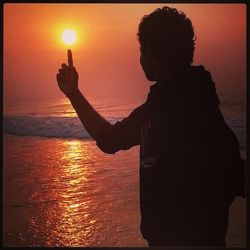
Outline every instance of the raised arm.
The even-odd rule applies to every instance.
[[[78,88],[78,73],[73,65],[73,61],[72,54],[71,50],[68,50],[68,66],[64,62],[61,66],[57,75],[57,79],[58,85],[60,89],[69,99],[71,103],[83,125],[88,132],[91,137],[96,140],[97,137],[101,129],[106,125],[110,125],[109,122],[104,119],[89,103],[86,99],[81,93]]]

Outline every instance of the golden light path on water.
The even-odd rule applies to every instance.
[[[63,211],[61,220],[67,222],[63,225],[68,225],[63,230],[62,234],[67,236],[63,238],[68,242],[71,242],[71,245],[78,244],[79,242],[79,237],[80,237],[77,233],[77,222],[81,221],[81,214],[82,214],[79,210],[80,205],[85,209],[83,216],[83,218],[87,218],[89,216],[89,212],[85,210],[87,209],[89,207],[81,200],[80,196],[83,196],[83,193],[80,188],[85,182],[88,174],[86,169],[78,169],[82,166],[77,161],[86,160],[81,158],[86,158],[86,152],[80,152],[81,149],[79,141],[65,141],[64,144],[66,149],[62,158],[62,160],[66,160],[68,162],[64,169],[64,174],[68,181],[66,184],[67,188],[62,195],[62,202],[61,204]]]
[[[61,215],[59,227],[56,227],[51,236],[53,238],[61,238],[62,242],[62,245],[66,245],[77,246],[81,245],[83,241],[82,239],[85,238],[85,243],[88,236],[91,232],[91,230],[96,221],[92,219],[90,215],[91,211],[87,200],[83,199],[86,193],[86,191],[84,187],[88,178],[91,173],[87,165],[82,165],[82,162],[86,162],[90,161],[90,156],[88,151],[83,147],[79,141],[75,140],[73,141],[64,141],[62,147],[63,145],[63,153],[61,157],[61,161],[65,163],[64,164],[62,176],[64,176],[64,183],[61,184],[64,186],[60,194],[59,205],[61,211]],[[81,230],[84,225],[88,225],[87,226],[84,231]],[[49,238],[48,243],[49,245]]]

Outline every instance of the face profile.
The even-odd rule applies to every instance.
[[[182,12],[178,12],[175,8],[164,7],[161,9],[157,9],[150,14],[143,17],[140,22],[137,35],[140,46],[141,55],[140,62],[143,69],[148,80],[153,81],[153,80],[157,81],[170,78],[174,74],[180,69],[190,66],[193,61],[193,57],[195,45],[195,36],[191,20]]]
[[[153,73],[152,62],[153,64],[152,58],[151,58],[148,50],[145,51],[147,52],[141,51],[140,54],[140,63],[143,70],[147,79],[150,81],[152,81],[156,80]]]

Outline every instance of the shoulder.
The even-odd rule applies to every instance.
[[[146,103],[145,103],[141,105],[136,108],[131,112],[127,118],[124,119],[128,120],[126,119],[133,120],[139,120],[143,118],[146,110]]]

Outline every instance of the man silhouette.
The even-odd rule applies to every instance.
[[[148,242],[150,246],[224,246],[228,223],[228,213],[229,207],[236,195],[243,194],[244,183],[240,186],[243,174],[243,164],[240,156],[238,140],[225,122],[218,106],[219,102],[214,83],[209,72],[205,70],[203,66],[192,66],[195,39],[191,21],[182,13],[173,8],[164,7],[156,10],[152,13],[143,17],[140,23],[138,34],[141,55],[140,62],[148,80],[157,82],[151,88],[146,102],[137,108],[125,119],[112,125],[98,114],[88,102],[78,89],[78,75],[73,63],[71,51],[68,51],[68,65],[62,64],[57,77],[59,88],[69,98],[83,125],[89,133],[91,137],[97,141],[97,145],[103,152],[113,154],[119,150],[125,150],[140,144],[140,191],[141,231],[143,236]]]

